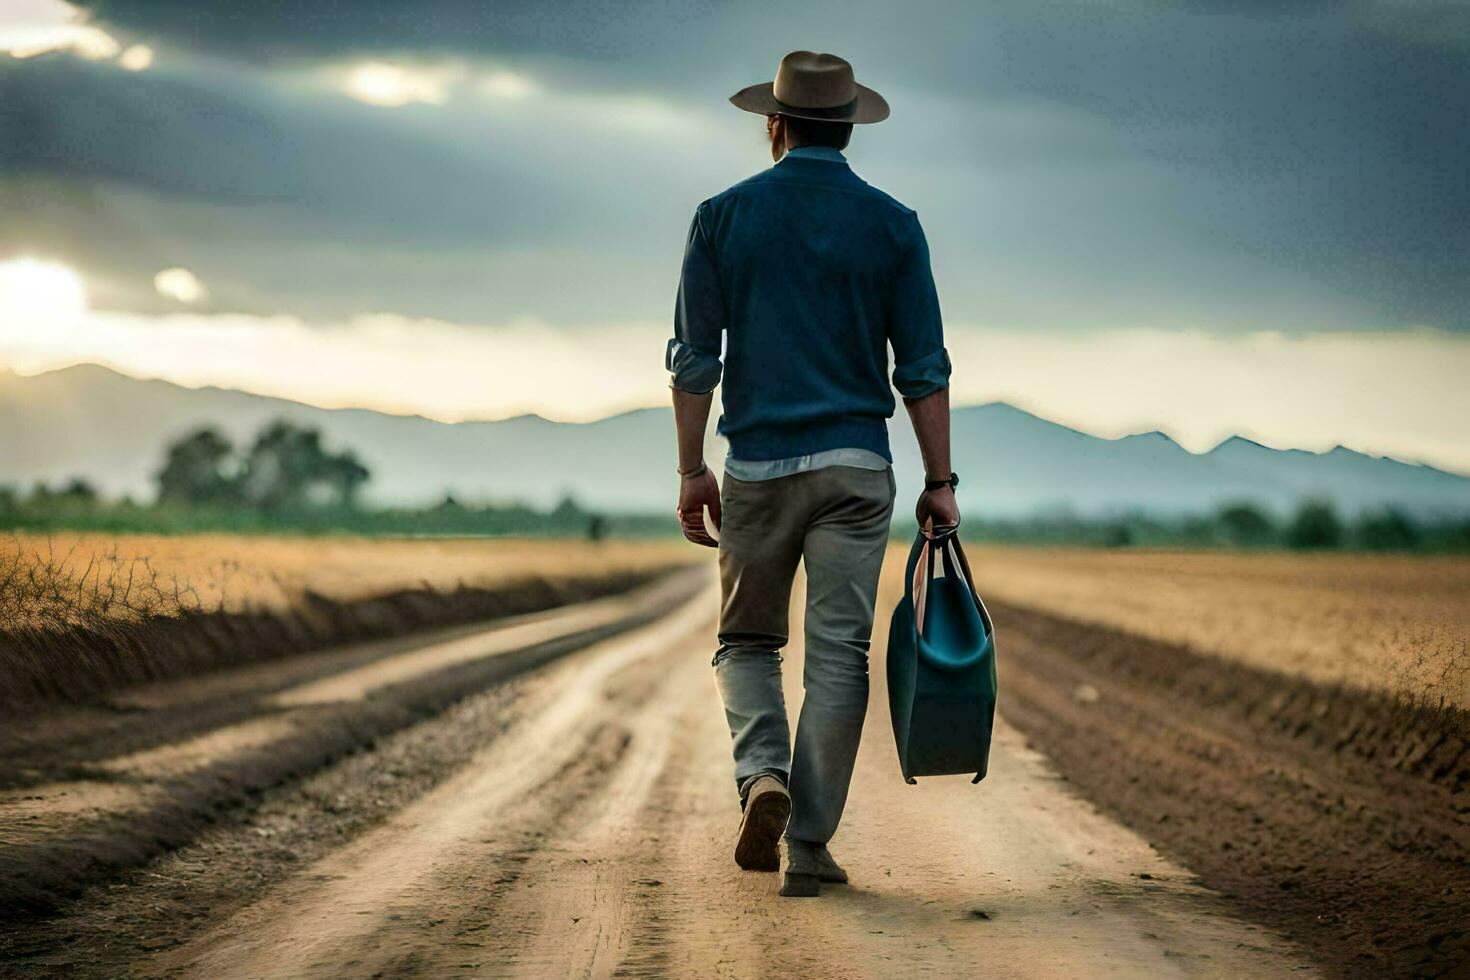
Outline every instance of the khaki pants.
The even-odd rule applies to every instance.
[[[868,700],[868,657],[878,579],[889,534],[894,495],[892,471],[833,466],[765,481],[748,482],[726,477],[723,490],[720,562],[723,600],[715,671],[733,741],[737,785],[765,771],[786,777],[792,796],[792,813],[786,834],[795,839],[824,843],[834,834],[844,808]],[[793,751],[781,684],[780,650],[788,643],[788,611],[797,562],[804,560],[807,578],[804,698]]]

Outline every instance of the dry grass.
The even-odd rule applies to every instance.
[[[189,537],[78,535],[0,537],[0,713],[52,703],[88,704],[131,684],[199,673],[345,643],[536,611],[629,588],[696,556],[674,542],[606,543],[512,540],[401,540],[238,537],[214,534]]]
[[[218,534],[186,536],[77,534],[65,533],[50,536],[21,534],[0,538],[0,628],[44,617],[53,625],[69,625],[66,610],[88,605],[119,618],[166,614],[183,608],[229,612],[285,612],[298,608],[309,593],[343,604],[404,591],[490,590],[530,578],[553,582],[652,570],[690,559],[692,549],[678,541],[588,543],[579,541],[502,539],[391,540],[348,538],[246,537]],[[6,568],[18,576],[7,594],[3,577]]]
[[[1079,621],[1099,624],[1324,683],[1340,683],[1407,696],[1426,703],[1470,706],[1470,559],[1433,557],[1142,552],[976,547],[970,553],[982,595]]]

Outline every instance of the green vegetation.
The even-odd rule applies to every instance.
[[[488,536],[643,537],[676,535],[679,528],[671,516],[646,514],[603,515],[584,509],[570,496],[548,511],[518,503],[469,505],[449,496],[433,507],[367,508],[359,499],[372,474],[351,450],[329,452],[318,431],[278,420],[264,427],[249,446],[237,447],[217,429],[203,428],[186,434],[166,448],[153,504],[104,500],[87,480],[77,477],[55,487],[37,485],[27,495],[0,485],[0,528],[28,531],[94,531],[112,533],[283,533],[466,537]],[[1283,519],[1249,500],[1233,502],[1208,515],[1159,517],[1140,512],[1100,520],[1056,512],[1025,519],[988,519],[972,510],[966,524],[967,539],[980,542],[1098,547],[1354,550],[1420,553],[1470,553],[1470,517],[1431,523],[1417,521],[1399,509],[1387,508],[1344,520],[1327,500],[1307,500]],[[895,538],[913,535],[914,523],[900,519],[894,526]]]
[[[1116,548],[1226,548],[1248,550],[1288,549],[1306,551],[1349,550],[1420,553],[1470,553],[1470,519],[1423,524],[1394,507],[1364,514],[1349,522],[1343,520],[1329,502],[1309,499],[1283,521],[1252,502],[1235,502],[1222,507],[1214,515],[1161,518],[1137,512],[1108,520],[1088,519],[1062,513],[1017,520],[995,520],[972,516],[965,521],[966,540],[980,542]],[[904,527],[895,526],[896,536],[905,537],[915,533],[911,520]]]
[[[1217,519],[1219,532],[1228,543],[1238,547],[1260,547],[1270,544],[1276,532],[1273,522],[1266,514],[1251,504],[1242,502],[1227,505],[1218,512]]]
[[[603,515],[584,510],[570,497],[548,512],[519,504],[478,506],[460,505],[451,499],[430,508],[347,509],[327,506],[282,509],[269,512],[238,506],[143,505],[131,501],[78,503],[58,501],[54,496],[42,503],[31,497],[9,505],[0,495],[0,530],[47,532],[66,530],[79,532],[185,534],[216,532],[241,534],[349,534],[371,536],[478,537],[650,537],[677,534],[677,522],[661,515]]]
[[[438,505],[422,508],[367,508],[360,503],[360,492],[372,475],[352,451],[328,452],[316,430],[277,420],[264,427],[249,447],[237,448],[220,431],[207,427],[186,434],[166,448],[164,462],[156,477],[158,493],[154,504],[103,500],[88,482],[78,477],[55,489],[38,483],[26,496],[12,488],[0,487],[0,527],[21,531],[92,531],[110,533],[341,533],[383,536],[476,536],[639,537],[677,533],[677,523],[670,517],[650,515],[604,515],[585,510],[570,496],[548,511],[517,503],[483,505],[462,503],[449,494]]]
[[[238,454],[227,438],[213,428],[202,428],[168,446],[165,464],[157,477],[159,503],[192,506],[240,506],[273,514],[328,506],[347,511],[356,509],[358,492],[372,475],[350,450],[335,455],[324,450],[319,432],[278,420],[264,427],[249,450]]]
[[[1285,528],[1285,542],[1289,547],[1300,550],[1321,550],[1337,548],[1342,544],[1344,535],[1343,527],[1330,503],[1319,500],[1311,500],[1303,503]]]

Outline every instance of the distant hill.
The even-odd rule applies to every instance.
[[[429,503],[450,492],[465,500],[522,500],[548,505],[569,492],[586,505],[602,509],[656,511],[672,508],[676,488],[672,422],[668,408],[638,410],[588,424],[556,423],[533,415],[488,422],[445,423],[360,409],[328,410],[221,388],[188,389],[163,381],[140,381],[97,366],[85,365],[27,378],[0,370],[0,484],[27,485],[85,475],[107,494],[149,499],[165,443],[201,424],[214,424],[240,442],[248,439],[268,419],[283,417],[322,429],[331,444],[352,446],[374,471],[367,498],[378,503]],[[979,513],[1009,517],[1064,509],[1089,517],[1133,509],[1165,514],[1205,511],[1229,500],[1250,499],[1284,512],[1305,497],[1329,497],[1347,512],[1393,503],[1419,516],[1470,515],[1470,479],[1429,467],[1372,457],[1339,447],[1326,453],[1271,449],[1236,436],[1203,455],[1189,452],[1158,432],[1107,440],[1058,425],[1001,402],[956,410],[953,417],[954,456],[964,481],[961,501]],[[918,449],[902,417],[891,425],[902,514],[918,490]],[[711,444],[711,460],[723,451]]]

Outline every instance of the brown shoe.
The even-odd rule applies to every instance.
[[[759,776],[748,788],[735,851],[736,862],[742,869],[773,872],[780,869],[778,846],[785,829],[791,808],[790,796],[785,786],[773,776]]]

